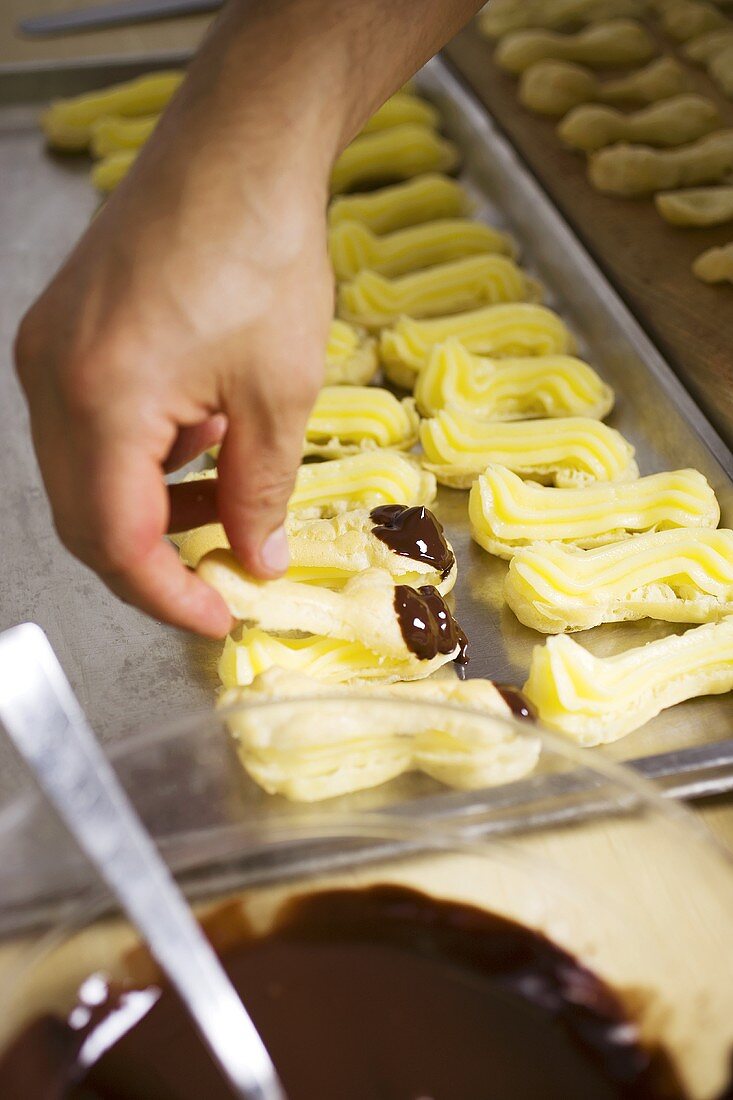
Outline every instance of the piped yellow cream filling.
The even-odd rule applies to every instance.
[[[505,466],[524,477],[565,487],[579,487],[595,481],[630,480],[638,475],[633,448],[617,431],[596,420],[581,417],[490,423],[464,413],[442,410],[433,418],[421,421],[420,438],[425,454],[424,465],[435,474],[440,482],[458,487],[467,487],[491,463]]]
[[[379,504],[430,504],[436,497],[436,479],[410,459],[394,450],[378,449],[335,460],[302,465],[297,474],[295,488],[289,502],[290,510],[330,515],[348,508],[357,507],[373,508]]]
[[[305,454],[327,454],[331,451],[341,452],[366,446],[410,449],[417,440],[418,416],[412,399],[399,400],[389,391],[376,387],[360,387],[326,386],[319,393],[307,424]]]
[[[324,685],[296,673],[273,669],[259,676],[250,687],[228,691],[222,698],[223,706],[274,699],[278,705],[266,711],[248,707],[225,715],[247,772],[266,790],[299,801],[314,801],[372,787],[406,771],[419,770],[456,789],[474,789],[518,779],[535,768],[541,744],[529,731],[523,733],[504,721],[509,710],[490,680],[423,680],[414,684],[334,686]],[[457,710],[437,713],[434,705],[443,702],[453,703]],[[344,705],[352,694],[360,696],[360,707]],[[345,701],[319,699],[325,693],[342,697]],[[421,711],[408,703],[420,699],[426,704]],[[287,696],[299,697],[297,704],[288,705]]]
[[[413,124],[435,128],[439,125],[440,117],[436,108],[426,100],[418,95],[403,91],[392,94],[371,117],[363,127],[362,134],[371,133],[408,124]]]
[[[428,172],[450,171],[457,166],[458,154],[454,145],[436,133],[432,127],[423,124],[405,123],[362,135],[354,139],[335,161],[331,176],[331,193],[336,194],[374,183],[402,180]]]
[[[638,728],[665,709],[690,698],[733,690],[733,617],[687,630],[684,634],[659,639],[610,657],[595,657],[567,635],[554,636],[534,649],[525,693],[536,708],[540,719],[548,728],[559,731],[581,745],[588,746],[611,742]]]
[[[370,270],[361,271],[351,282],[340,285],[338,296],[338,312],[342,318],[377,329],[392,322],[403,313],[415,318],[438,316],[504,302],[535,301],[542,295],[539,284],[528,276],[508,257],[497,255],[473,256],[434,267],[390,280]]]
[[[92,123],[90,145],[93,156],[102,157],[126,149],[139,149],[149,138],[160,116],[156,113],[145,114],[140,117],[127,117],[123,112],[107,113]],[[386,101],[365,125],[362,134],[380,131],[390,127],[410,123],[434,128],[438,125],[439,117],[437,110],[425,100],[412,94],[399,92]]]
[[[721,515],[714,492],[702,474],[691,469],[655,474],[625,483],[597,483],[588,487],[571,490],[547,487],[524,481],[506,467],[492,463],[472,486],[469,498],[469,516],[473,539],[492,554],[509,558],[523,546],[539,541],[563,541],[586,547],[626,538],[645,531],[684,527],[716,527]]]
[[[419,370],[424,366],[433,347],[455,336],[470,352],[498,357],[563,355],[573,351],[574,339],[559,315],[538,304],[517,303],[491,306],[460,314],[428,320],[402,319],[381,332],[379,350],[380,358],[389,377],[412,388]]]
[[[457,338],[451,338],[433,349],[425,366],[418,374],[414,393],[418,408],[423,416],[430,416],[445,408],[452,408],[488,420],[508,420],[543,417],[586,416],[601,419],[607,415],[613,405],[613,392],[586,363],[570,355],[551,355],[523,358],[490,359],[470,353]]]
[[[480,222],[460,218],[435,220],[378,236],[360,222],[341,222],[329,230],[329,252],[335,275],[340,280],[353,280],[364,268],[392,278],[436,265],[472,256],[494,254],[515,256],[515,243],[505,234]]]
[[[466,192],[458,181],[437,173],[428,173],[405,182],[381,188],[369,193],[337,197],[332,200],[328,212],[328,223],[332,228],[345,222],[361,223],[374,234],[383,234],[439,219],[454,219],[462,217],[470,212],[471,204]]]
[[[240,641],[228,636],[218,666],[219,676],[225,688],[249,685],[256,676],[273,667],[301,673],[323,682],[332,683],[367,680],[388,682],[399,679],[406,674],[416,675],[413,664],[405,668],[399,660],[381,657],[359,642],[350,642],[314,635],[299,637],[277,636],[255,627],[245,630]]]
[[[51,147],[73,151],[82,150],[88,147],[92,138],[93,127],[99,120],[108,116],[134,117],[155,115],[162,110],[182,82],[184,74],[178,70],[151,74],[95,92],[85,93],[75,97],[59,100],[51,104],[41,117],[41,127]]]
[[[325,366],[325,384],[330,385],[365,385],[373,379],[378,367],[378,359],[375,340],[367,335],[363,329],[359,329],[340,319],[334,319],[331,323],[326,349]]]
[[[697,528],[668,530],[637,535],[633,538],[586,550],[556,542],[535,544],[518,551],[511,560],[505,584],[505,599],[520,621],[543,632],[556,633],[589,628],[607,622],[630,620],[648,617],[675,622],[714,622],[733,611],[733,530]]]

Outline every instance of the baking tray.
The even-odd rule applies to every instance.
[[[642,473],[693,465],[703,472],[718,493],[724,526],[733,523],[733,457],[508,143],[446,63],[436,58],[417,76],[418,88],[441,108],[445,130],[463,150],[462,178],[478,202],[478,215],[509,229],[521,243],[523,263],[548,287],[549,300],[579,336],[580,351],[615,389],[619,400],[610,422],[634,443]],[[152,621],[115,600],[91,574],[62,551],[53,532],[30,445],[21,397],[8,363],[0,373],[0,427],[4,456],[5,520],[0,530],[0,627],[31,618],[45,627],[92,721],[105,742],[210,705],[216,685],[215,664],[220,647]],[[85,158],[54,157],[44,152],[37,128],[37,112],[48,100],[186,61],[180,54],[125,60],[112,59],[66,67],[0,68],[0,263],[9,272],[0,301],[1,345],[6,356],[18,318],[86,225],[96,205]],[[733,698],[721,695],[679,705],[615,745],[597,751],[628,763],[671,795],[693,797],[733,789]],[[469,674],[522,684],[532,648],[543,638],[520,624],[501,602],[506,563],[487,555],[469,540],[466,493],[441,488],[437,508],[458,554],[459,578],[455,593],[457,615],[473,642]],[[358,796],[358,809],[388,809],[439,817],[464,814],[477,804],[477,796],[446,792],[416,776]],[[666,623],[612,624],[583,634],[582,641],[595,653],[609,654],[669,633]],[[0,743],[0,801],[28,782],[7,746]],[[263,815],[289,812],[289,807],[252,789],[249,812]],[[18,828],[26,821],[30,798],[12,803]],[[222,813],[239,819],[249,811],[246,805]],[[512,801],[522,803],[522,784],[514,784]],[[14,818],[0,813],[0,827]]]

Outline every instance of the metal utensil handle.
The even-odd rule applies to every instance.
[[[61,12],[48,13],[18,21],[18,31],[32,37],[52,36],[119,25],[157,20],[176,16],[206,13],[216,11],[222,6],[223,0],[115,0],[115,2]]]
[[[43,631],[35,624],[23,624],[0,635],[0,721],[63,820],[150,946],[152,952],[187,1007],[201,1035],[237,1093],[249,1100],[287,1100],[270,1058],[252,1022],[160,855],[141,823],[101,749]]]

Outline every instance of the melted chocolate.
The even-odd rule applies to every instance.
[[[423,506],[408,507],[394,504],[377,507],[371,511],[370,517],[375,524],[373,534],[388,546],[393,553],[432,565],[443,579],[448,576],[456,560],[444,536],[442,526],[430,510]]]
[[[277,1067],[289,1100],[650,1100],[684,1100],[684,1094],[664,1054],[643,1048],[617,997],[599,979],[547,939],[515,923],[473,907],[434,899],[404,887],[387,886],[316,893],[290,901],[267,936],[243,932],[222,954],[224,965],[245,1001]],[[18,1100],[231,1100],[231,1096],[172,991],[151,986],[149,1007],[116,1032],[111,1046],[94,1038],[136,991],[111,988],[85,1024],[86,1006],[77,1006],[68,1023],[46,1016],[29,1027],[0,1067],[0,1097]],[[82,1049],[93,1051],[90,1065],[83,1065]]]
[[[468,660],[467,651],[468,641],[463,631],[456,622],[442,597],[435,587],[427,585],[415,589],[405,585],[396,585],[394,596],[394,606],[403,637],[408,648],[421,660],[430,660],[440,654],[450,654],[458,645],[459,651],[454,660],[464,666]]]
[[[517,718],[536,720],[537,715],[535,709],[520,689],[512,685],[504,684],[495,684],[496,689],[510,708],[513,716]]]

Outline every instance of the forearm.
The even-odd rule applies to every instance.
[[[154,157],[155,149],[180,147],[180,158],[195,177],[199,150],[205,151],[207,160],[218,159],[276,176],[284,159],[294,167],[311,166],[325,180],[332,162],[379,105],[448,40],[481,4],[474,0],[230,0],[190,67],[186,82],[164,117],[145,156]]]

